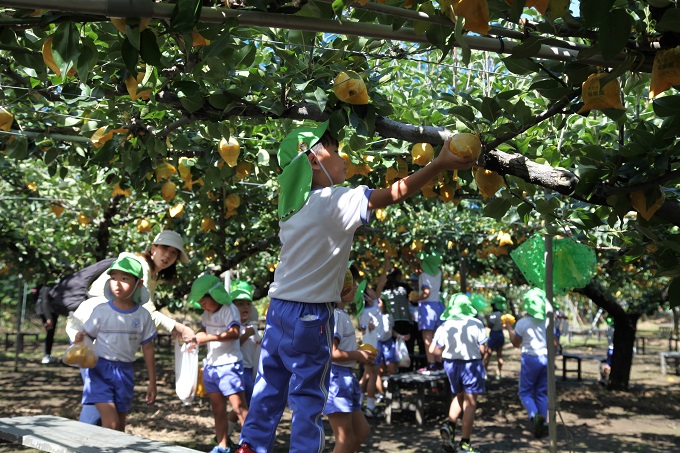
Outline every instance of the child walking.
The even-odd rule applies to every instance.
[[[365,304],[358,317],[359,324],[362,334],[362,344],[372,346],[375,351],[379,351],[380,344],[380,340],[383,335],[382,313],[379,304],[379,299],[372,288],[367,287],[363,295]],[[376,400],[378,373],[380,362],[376,361],[364,365],[364,374],[362,377],[362,390],[365,389],[366,393],[366,407],[365,416],[369,418],[376,418],[382,415],[376,406]]]
[[[522,305],[528,316],[518,320],[514,328],[509,322],[506,326],[510,340],[514,347],[520,347],[522,355],[519,382],[519,397],[528,414],[536,438],[542,437],[546,429],[546,424],[548,405],[548,376],[547,372],[548,360],[548,355],[546,335],[546,313],[547,299],[544,291],[538,288],[533,288],[525,293],[522,298]]]
[[[506,298],[500,295],[496,295],[491,300],[492,313],[486,316],[487,325],[490,329],[487,352],[484,356],[484,366],[488,371],[488,366],[492,353],[496,351],[497,361],[497,367],[496,380],[502,379],[502,369],[504,362],[502,350],[505,342],[503,328],[503,324],[501,318],[506,309]]]
[[[328,400],[324,412],[328,417],[335,439],[335,445],[333,453],[355,453],[370,433],[370,427],[361,409],[360,397],[361,393],[359,383],[352,370],[357,362],[368,366],[375,361],[376,353],[357,349],[356,333],[350,317],[344,310],[346,302],[353,301],[357,286],[352,279],[351,287],[343,289],[343,296],[334,311],[335,320],[330,383]]]
[[[418,315],[418,327],[421,333],[425,349],[427,363],[426,367],[417,370],[424,374],[429,374],[442,368],[441,362],[437,362],[435,357],[430,351],[434,332],[441,325],[441,321],[440,317],[444,311],[444,306],[440,299],[440,292],[442,276],[440,266],[442,262],[442,258],[440,254],[432,252],[422,256],[421,267],[422,271],[419,276]]]
[[[325,435],[321,416],[327,399],[334,318],[332,305],[340,301],[344,275],[356,229],[369,221],[371,211],[402,201],[445,170],[472,168],[475,159],[459,157],[449,152],[442,152],[427,166],[386,188],[372,190],[365,186],[353,187],[333,187],[345,181],[346,164],[338,152],[338,142],[330,132],[328,120],[315,127],[302,127],[294,130],[285,137],[280,146],[278,160],[281,168],[278,210],[282,249],[269,294],[271,298],[262,345],[262,352],[252,399],[252,408],[241,433],[240,453],[265,453],[272,450],[277,427],[286,404],[289,399],[293,414],[289,452],[319,453],[323,451]]]
[[[126,416],[131,407],[134,387],[133,362],[137,351],[141,345],[148,376],[148,386],[146,396],[146,404],[152,404],[156,398],[156,378],[153,340],[157,334],[150,313],[141,307],[148,299],[148,293],[142,281],[143,272],[141,263],[136,256],[122,253],[112,264],[107,272],[109,279],[104,288],[104,294],[108,302],[100,304],[94,308],[91,315],[84,323],[83,330],[76,334],[75,343],[81,342],[86,334],[95,340],[94,347],[99,358],[95,367],[82,369],[84,383],[82,405],[95,405],[100,415],[103,427],[121,431],[125,430]]]
[[[245,400],[242,356],[239,343],[240,333],[240,314],[237,308],[233,305],[222,280],[215,276],[206,274],[196,279],[192,285],[189,300],[190,305],[199,305],[204,311],[201,322],[201,328],[196,336],[199,345],[206,344],[208,349],[203,375],[204,387],[209,396],[215,424],[215,432],[218,445],[213,448],[211,453],[228,453],[228,438],[234,426],[228,423],[227,404],[228,400],[237,419],[243,424],[248,412],[248,407]]]
[[[478,395],[486,392],[485,383],[486,375],[482,360],[488,340],[483,323],[474,317],[477,312],[466,295],[459,293],[452,296],[442,317],[445,322],[436,330],[429,352],[444,359],[444,366],[454,396],[450,406],[447,422],[441,428],[442,448],[448,452],[479,452],[470,442],[474,420]],[[462,436],[457,449],[454,440],[456,424],[462,414]]]

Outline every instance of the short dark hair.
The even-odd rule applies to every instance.
[[[320,139],[316,143],[312,145],[311,149],[313,149],[319,145],[326,147],[331,146],[329,145],[335,146],[339,146],[339,143],[337,139],[331,134],[329,130],[326,130]]]

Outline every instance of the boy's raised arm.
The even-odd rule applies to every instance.
[[[390,187],[382,189],[376,189],[371,192],[368,207],[371,210],[382,208],[402,201],[415,193],[427,183],[438,175],[441,171],[448,170],[465,170],[470,169],[474,164],[477,159],[472,157],[466,158],[460,157],[448,151],[450,139],[447,139],[443,146],[442,150],[436,158],[429,164],[412,174],[404,178],[393,183]]]

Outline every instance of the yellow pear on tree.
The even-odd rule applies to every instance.
[[[138,233],[147,233],[151,231],[151,224],[148,219],[144,218],[142,218],[137,220],[137,229]]]
[[[216,226],[215,222],[212,218],[208,217],[204,217],[201,221],[201,228],[200,226],[201,231],[205,233],[209,231],[214,231],[216,230]]]
[[[334,93],[339,100],[350,104],[363,105],[368,104],[369,98],[364,80],[355,71],[348,71],[344,72],[340,72],[336,77],[333,84]]]
[[[54,203],[50,205],[50,210],[58,217],[60,217],[64,210],[64,208],[61,204],[55,203]]]
[[[236,167],[240,153],[240,145],[238,141],[235,137],[231,136],[228,141],[224,138],[222,138],[219,143],[218,149],[219,153],[224,161],[226,162],[229,167]]]
[[[431,162],[434,156],[434,149],[431,144],[427,143],[417,143],[412,146],[411,153],[413,163],[420,166],[424,166]]]
[[[80,224],[80,225],[85,226],[90,223],[91,219],[86,215],[82,213],[79,213],[77,219]]]
[[[4,107],[0,107],[0,129],[7,132],[9,131],[14,120],[14,116],[8,111]]]
[[[657,188],[659,195],[651,206],[648,206],[647,199],[645,192],[641,190],[632,192],[630,196],[632,206],[645,220],[649,221],[653,216],[663,205],[665,201],[665,193],[659,188]]]
[[[183,215],[185,207],[183,203],[179,203],[169,208],[168,212],[172,218],[181,218]]]
[[[453,153],[461,157],[467,158],[470,157],[477,159],[481,153],[481,141],[476,135],[469,133],[458,133],[452,137],[449,143],[449,150]]]
[[[505,186],[503,177],[496,172],[479,167],[474,172],[474,178],[477,184],[479,191],[482,195],[484,200],[485,200],[493,196],[500,188]]]
[[[169,202],[174,199],[177,191],[177,187],[174,182],[167,180],[161,187],[161,194],[163,199],[167,202]]]

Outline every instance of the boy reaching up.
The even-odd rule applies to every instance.
[[[323,451],[325,435],[322,420],[328,390],[335,303],[339,301],[355,230],[369,221],[371,211],[402,201],[413,194],[442,171],[471,168],[475,159],[459,157],[447,151],[442,152],[427,166],[384,189],[333,187],[346,181],[346,164],[338,152],[338,142],[330,132],[328,120],[315,127],[302,127],[294,130],[285,137],[280,146],[278,160],[281,167],[278,211],[282,248],[269,295],[271,300],[267,316],[261,356],[249,414],[241,433],[240,453],[265,453],[272,450],[278,424],[288,400],[293,411],[289,452],[319,453]]]

